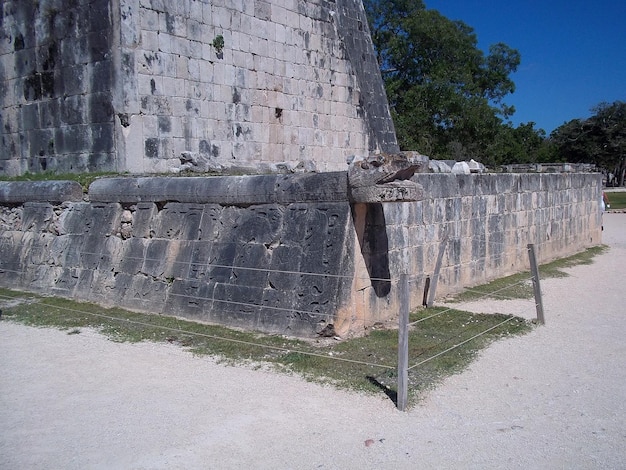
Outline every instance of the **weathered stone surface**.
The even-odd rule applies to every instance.
[[[410,212],[421,212],[426,228],[423,240],[418,231],[406,241],[406,248],[410,253],[422,246],[424,272],[432,272],[442,236],[436,233],[443,230],[449,234],[446,243],[447,265],[442,266],[441,275],[447,286],[480,284],[492,279],[491,274],[497,272],[507,275],[522,269],[527,261],[526,244],[532,243],[540,247],[542,262],[561,257],[599,243],[601,239],[601,213],[595,200],[599,198],[601,183],[598,174],[584,173],[575,175],[497,174],[450,175],[440,174],[416,174],[412,179],[423,186],[426,199],[408,207]],[[392,205],[384,208],[389,215],[388,222],[400,216],[392,213]],[[587,200],[590,204],[585,209],[582,200]]]
[[[443,249],[438,292],[442,295],[527,268],[526,244],[536,244],[541,262],[568,255],[601,242],[600,174],[546,175],[487,175],[415,174],[412,179],[424,187],[425,195],[438,194],[415,202],[350,203],[346,200],[284,203],[249,204],[199,202],[205,196],[191,192],[194,202],[136,202],[137,194],[131,194],[131,201],[119,202],[121,195],[111,202],[33,203],[0,206],[0,286],[55,294],[153,313],[180,315],[193,319],[267,331],[310,336],[331,325],[334,331],[362,333],[367,326],[392,318],[397,312],[397,277],[403,273],[411,274],[411,304],[421,304],[425,277],[434,275],[439,251]],[[304,194],[318,194],[315,181],[334,181],[292,175]],[[252,188],[251,181],[275,184],[262,187],[262,194],[286,182],[282,179],[249,179],[244,194]],[[334,177],[348,185],[345,172]],[[151,191],[159,186],[154,179]]]
[[[22,229],[28,231],[41,232],[49,229],[55,215],[52,204],[47,203],[26,202],[28,203],[24,203],[22,215]]]
[[[12,175],[34,172],[128,171],[136,174],[193,171],[297,172],[304,171],[342,171],[347,155],[366,155],[371,151],[395,152],[399,150],[362,3],[354,0],[331,1],[213,2],[206,0],[182,3],[178,0],[146,1],[75,0],[60,8],[58,0],[41,0],[37,2],[13,1],[6,3],[0,24],[0,65],[0,106],[3,110],[3,138],[0,144],[0,173]]]
[[[68,210],[64,211],[59,220],[61,227],[62,233],[73,234],[95,233],[104,235],[115,234],[121,215],[121,205],[114,203],[105,203],[96,202],[89,204],[73,204],[68,207]]]
[[[405,152],[396,154],[384,154],[374,155],[364,159],[355,159],[349,164],[348,177],[350,196],[350,202],[357,203],[407,202],[422,200],[423,192],[420,185],[410,180],[416,172],[428,171],[428,157],[420,155],[415,152]]]
[[[51,0],[41,0],[37,2],[6,2],[0,27],[1,36],[12,40],[4,41],[0,51],[4,73],[0,74],[0,106],[3,110],[3,132],[8,137],[2,140],[1,153],[6,153],[9,158],[0,160],[0,173],[12,175],[22,174],[27,171],[35,173],[48,171],[65,172],[113,170],[112,161],[114,137],[112,97],[113,69],[113,24],[108,0],[78,0],[59,7],[58,2]]]
[[[397,181],[403,181],[410,180],[415,173],[422,173],[428,171],[428,157],[419,154],[415,152],[404,152],[395,154],[384,154],[372,155],[366,158],[355,158],[350,163],[348,171],[349,188],[355,188],[372,186]]]
[[[0,204],[21,204],[27,202],[39,202],[59,203],[69,201],[78,201],[82,200],[83,196],[82,188],[79,183],[70,181],[48,181],[26,182],[10,182],[0,181]]]
[[[337,0],[337,30],[345,45],[346,53],[355,72],[356,79],[361,93],[358,100],[358,110],[363,113],[369,136],[368,151],[373,152],[396,153],[400,150],[397,143],[393,122],[390,118],[390,114],[383,83],[380,77],[380,68],[376,57],[369,30],[368,20],[359,0]]]
[[[27,231],[17,232],[13,226],[2,233],[0,275],[3,285],[53,292],[57,294],[154,313],[170,313],[199,320],[292,334],[313,335],[320,321],[332,321],[338,305],[349,303],[352,265],[351,216],[349,203],[291,204],[268,204],[246,207],[170,202],[159,209],[153,202],[127,205],[100,202],[67,204],[57,216],[58,206],[29,203],[25,205]],[[45,228],[56,215],[61,229],[53,234]],[[125,225],[131,226],[130,237],[123,237],[120,228]],[[305,191],[312,190],[314,186],[300,180]]]
[[[371,203],[394,202],[401,202],[418,201],[424,198],[423,188],[414,182],[408,181],[396,181],[372,186],[352,188],[350,195],[351,202],[356,203]]]
[[[183,203],[191,203],[247,206],[247,205],[280,203],[285,204],[303,202],[348,202],[347,176],[346,172],[331,172],[288,175],[223,176],[217,177],[175,177],[167,178],[151,177],[105,178],[96,180],[89,186],[89,200],[94,201],[114,201],[122,203],[157,202],[173,201]]]

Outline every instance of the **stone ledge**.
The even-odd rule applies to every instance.
[[[0,182],[0,203],[7,204],[21,204],[27,202],[42,202],[59,203],[71,201],[81,201],[83,198],[83,192],[80,184],[72,181],[22,181],[18,182]]]
[[[404,202],[419,201],[424,198],[422,186],[411,181],[396,181],[379,185],[351,188],[350,201],[354,203],[371,203],[394,202]]]
[[[292,175],[216,176],[218,177],[149,177],[105,178],[94,181],[89,188],[89,199],[93,202],[115,202],[124,203],[157,202],[206,203],[240,206],[280,203],[284,204],[310,202],[348,202],[347,172],[330,172]]]

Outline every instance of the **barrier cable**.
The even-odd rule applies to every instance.
[[[439,316],[454,310],[459,310],[459,308],[453,307],[449,307],[442,311],[432,314],[428,316],[409,323],[408,326],[412,326],[422,322]],[[492,292],[486,293],[478,291],[473,291],[478,293],[483,294],[478,300],[492,297],[494,293],[509,289],[518,285],[526,283],[529,279],[525,279],[518,282],[496,290]],[[516,300],[516,298],[500,296],[501,299],[510,300]],[[461,302],[458,306],[462,306],[465,302]]]
[[[293,353],[350,363],[373,367],[389,369],[395,369],[395,366],[374,363],[326,355],[312,352],[277,346],[268,345],[242,340],[203,333],[189,331],[187,330],[159,325],[97,313],[66,307],[46,303],[45,300],[37,302],[39,305],[71,312],[119,322],[129,324],[189,335],[250,346],[269,349],[289,353]],[[0,295],[0,297],[8,299],[14,299],[18,297]]]
[[[407,368],[409,371],[440,356],[445,354],[483,335],[511,321],[517,317],[512,316],[496,325],[473,336],[437,354],[423,360]]]

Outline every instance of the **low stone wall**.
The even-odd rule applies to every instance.
[[[537,174],[477,175],[417,174],[412,179],[423,186],[425,198],[419,202],[350,203],[346,172],[281,176],[190,178],[121,178],[97,180],[91,187],[86,202],[71,183],[29,183],[30,191],[21,183],[0,183],[0,286],[54,294],[147,312],[181,316],[197,320],[273,332],[309,336],[332,324],[339,335],[359,334],[371,324],[393,318],[398,311],[397,280],[401,273],[410,274],[412,307],[421,304],[425,277],[439,271],[438,296],[528,268],[527,243],[536,244],[540,263],[571,254],[601,242],[600,174],[541,175]],[[436,263],[441,249],[440,267]]]
[[[322,175],[203,178],[129,178],[99,180],[91,185],[90,202],[76,200],[57,205],[38,202],[27,202],[12,208],[5,207],[0,246],[0,285],[43,292],[153,313],[165,313],[205,321],[297,335],[310,335],[336,318],[336,312],[349,303],[353,268],[352,232],[346,173],[332,173]],[[51,189],[50,184],[39,184],[38,192],[42,194]],[[3,183],[19,190],[22,183]],[[16,205],[15,196],[9,202]]]
[[[601,243],[602,223],[600,204],[602,187],[602,176],[598,173],[578,173],[574,174],[474,174],[470,175],[418,174],[412,179],[422,185],[425,198],[421,201],[404,205],[385,205],[386,224],[391,246],[390,256],[407,261],[406,272],[430,274],[434,272],[440,245],[445,244],[438,288],[439,295],[457,291],[461,288],[484,283],[495,278],[528,269],[527,244],[535,244],[539,263],[543,263],[581,251],[588,247]]]

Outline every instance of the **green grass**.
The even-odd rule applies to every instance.
[[[68,335],[76,335],[86,328],[94,329],[114,341],[121,342],[153,341],[176,344],[198,355],[206,355],[231,364],[247,364],[255,367],[265,365],[284,373],[297,374],[311,381],[332,384],[340,388],[375,393],[384,393],[394,400],[396,392],[398,332],[393,329],[374,329],[366,336],[343,341],[327,340],[305,340],[238,330],[165,316],[136,313],[116,308],[109,309],[89,303],[80,303],[64,299],[38,296],[0,289],[3,319],[37,327],[53,327],[66,331]],[[510,321],[463,345],[411,369],[409,376],[410,396],[413,402],[423,392],[447,376],[462,371],[483,347],[500,338],[530,331],[533,325],[521,319],[500,315],[484,315],[446,309],[435,308],[419,310],[411,314],[411,321],[420,321],[409,335],[410,365],[418,363],[497,325],[506,319]],[[27,300],[17,305],[8,305],[11,298]]]
[[[466,290],[450,299],[451,302],[465,302],[487,297],[496,299],[500,298],[515,299],[529,299],[533,297],[533,287],[530,272],[522,272],[513,275],[498,279],[486,284],[477,286]],[[578,265],[592,264],[594,257],[606,251],[609,247],[603,245],[590,248],[580,253],[539,266],[539,275],[540,279],[552,278],[561,278],[569,275],[563,270]]]
[[[626,191],[622,191],[614,192],[609,190],[605,190],[605,193],[608,198],[610,206],[610,210],[617,209],[626,209]]]

